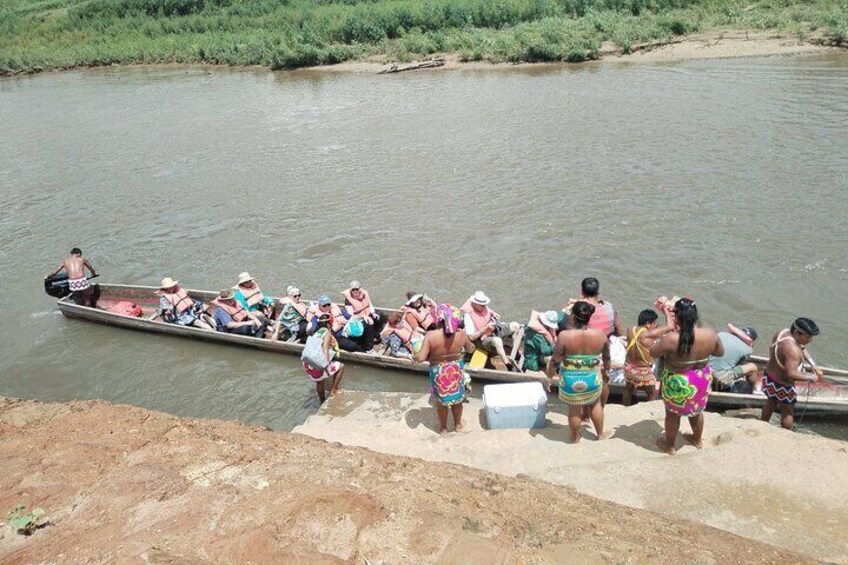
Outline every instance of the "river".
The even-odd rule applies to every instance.
[[[238,419],[289,430],[316,410],[317,402],[296,358],[125,331],[64,319],[41,289],[41,278],[79,245],[108,282],[152,284],[169,275],[190,288],[219,289],[246,269],[272,294],[295,282],[307,296],[338,295],[352,277],[361,280],[379,305],[400,305],[404,291],[416,289],[458,304],[478,288],[487,292],[504,318],[525,319],[531,309],[560,308],[586,275],[600,278],[602,295],[616,305],[627,324],[660,293],[693,294],[705,323],[721,326],[729,321],[754,326],[762,336],[755,349],[763,355],[769,337],[800,314],[813,318],[823,330],[810,349],[821,364],[847,367],[848,232],[845,201],[848,177],[848,55],[831,55],[634,65],[609,63],[374,75],[365,73],[283,72],[197,68],[108,68],[0,80],[0,192],[5,200],[0,225],[0,269],[3,273],[0,394],[46,400],[100,398],[188,416]],[[367,390],[425,391],[423,378],[367,368],[351,368],[344,385]],[[825,433],[848,437],[843,429],[825,425]]]

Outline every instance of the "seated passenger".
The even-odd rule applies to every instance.
[[[496,353],[507,368],[514,370],[519,370],[505,352],[503,339],[499,336],[509,331],[499,322],[500,316],[488,307],[490,300],[482,291],[478,291],[467,300],[461,309],[464,315],[464,328],[469,338],[476,346],[484,349],[490,353]]]
[[[720,390],[747,393],[753,392],[760,393],[761,383],[756,365],[748,360],[753,352],[752,346],[758,335],[755,329],[745,326],[738,327],[732,324],[727,323],[728,332],[719,332],[718,336],[724,348],[724,354],[718,357],[712,356],[709,362],[713,372],[713,389]]]
[[[307,305],[301,301],[301,291],[296,287],[291,285],[287,287],[287,296],[280,299],[279,303],[281,306],[279,315],[275,324],[272,339],[280,339],[281,337],[287,341],[305,343],[307,324],[306,318],[307,312]]]
[[[242,307],[254,314],[267,320],[272,319],[274,300],[263,293],[255,281],[248,272],[240,273],[237,285],[234,289],[236,290],[235,298],[240,303]]]
[[[352,280],[349,287],[341,293],[345,296],[345,307],[352,318],[362,320],[364,324],[362,340],[363,348],[368,349],[372,348],[384,326],[384,321],[373,305],[368,291],[364,289],[359,281]]]
[[[341,350],[352,352],[365,352],[374,355],[373,342],[367,345],[363,339],[365,323],[358,319],[353,321],[350,312],[333,303],[328,295],[321,295],[317,304],[313,303],[307,310],[307,333],[311,336],[318,328],[318,317],[323,314],[331,316],[330,326]]]
[[[386,325],[381,333],[381,341],[390,348],[390,356],[402,358],[412,359],[413,354],[417,353],[423,342],[423,336],[414,330],[412,326],[407,322],[401,314],[397,312],[393,312],[388,317]]]
[[[159,314],[165,322],[179,325],[196,327],[211,330],[212,326],[203,319],[204,309],[203,303],[190,297],[185,290],[179,286],[179,281],[166,277],[161,282],[161,286],[155,293],[160,295]]]
[[[544,371],[550,358],[553,354],[556,340],[559,317],[557,311],[548,311],[541,314],[534,310],[525,328],[524,345],[524,369],[531,371]]]
[[[214,317],[217,331],[260,338],[264,336],[267,323],[242,306],[235,298],[236,292],[233,288],[224,288],[212,302],[215,307]]]
[[[410,291],[406,293],[407,301],[401,309],[405,320],[411,326],[419,333],[423,334],[431,330],[436,328],[435,313],[437,305],[434,301],[425,294],[421,294]]]

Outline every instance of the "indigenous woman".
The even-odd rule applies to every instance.
[[[559,397],[569,408],[568,417],[572,443],[579,443],[582,417],[586,412],[590,417],[595,429],[598,441],[606,438],[610,435],[603,430],[604,418],[603,407],[600,401],[604,382],[608,377],[610,363],[609,344],[607,337],[602,330],[589,327],[589,322],[595,310],[594,306],[584,301],[578,301],[572,305],[568,329],[561,331],[558,335],[551,361],[548,366],[548,375],[552,378],[559,373]]]
[[[319,314],[316,318],[316,331],[308,338],[319,345],[325,360],[323,368],[315,366],[308,361],[303,360],[303,368],[311,380],[316,383],[316,391],[321,403],[325,401],[325,380],[331,380],[330,396],[335,396],[338,392],[344,373],[344,365],[337,360],[339,353],[338,343],[331,330],[332,318],[329,314]]]
[[[429,363],[430,383],[436,403],[439,426],[438,433],[443,434],[447,432],[448,407],[454,417],[455,431],[462,431],[462,402],[465,396],[464,361],[464,354],[473,352],[475,348],[462,327],[460,311],[449,304],[441,304],[436,308],[437,328],[426,334],[421,349],[415,356],[416,361]]]
[[[688,417],[693,435],[686,437],[697,448],[701,449],[704,420],[702,412],[706,408],[711,385],[712,375],[708,360],[710,355],[721,356],[724,352],[723,346],[714,329],[698,327],[698,312],[694,301],[688,298],[681,298],[674,303],[673,310],[664,309],[667,322],[675,329],[650,346],[650,354],[655,358],[663,358],[665,363],[661,378],[663,401],[665,405],[665,437],[657,439],[657,445],[671,456],[676,452],[675,443],[682,416]]]

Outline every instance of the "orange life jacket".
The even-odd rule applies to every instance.
[[[492,319],[496,317],[496,313],[486,306],[483,314],[480,314],[474,309],[470,299],[464,305],[461,309],[464,313],[469,314],[474,324],[474,332],[470,333],[475,333],[487,326]],[[478,339],[481,340],[485,340],[495,332],[492,328],[487,328]]]
[[[258,285],[254,282],[253,287],[249,288],[239,285],[239,290],[250,308],[258,305],[263,302],[264,297]]]
[[[431,307],[422,304],[421,309],[417,310],[409,306],[404,305],[401,309],[401,311],[412,316],[413,320],[412,322],[408,322],[408,318],[405,314],[404,320],[414,327],[421,327],[423,330],[429,327],[435,322]]]
[[[306,318],[308,306],[307,304],[302,302],[296,303],[288,296],[280,299],[280,304],[284,306],[289,305],[295,310],[303,317]]]
[[[332,329],[334,333],[340,331],[346,325],[347,321],[338,305],[332,303],[330,311]],[[322,313],[319,309],[319,306],[316,304],[308,308],[306,318],[309,323],[311,323],[312,319]]]
[[[246,320],[248,317],[247,311],[237,302],[233,305],[228,304],[217,299],[216,298],[213,302],[216,306],[221,308],[225,311],[232,317],[234,321],[239,322]]]
[[[364,289],[360,289],[363,296],[361,299],[356,299],[352,297],[351,289],[346,289],[343,294],[351,306],[348,309],[352,315],[364,316],[370,313],[371,301],[369,293]]]
[[[162,294],[173,308],[177,311],[178,315],[183,313],[194,305],[194,300],[181,287],[177,287],[176,291],[172,293],[167,293],[163,292]]]

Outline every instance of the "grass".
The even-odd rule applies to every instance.
[[[848,40],[848,0],[195,0],[1,0],[0,5],[0,74],[100,65],[137,63],[200,62],[232,65],[262,65],[275,69],[336,63],[378,55],[403,62],[437,53],[458,52],[463,60],[512,61],[581,61],[597,57],[601,43],[612,40],[626,52],[641,43],[663,41],[693,32],[728,27],[746,30],[773,30],[804,39],[814,33],[838,45]]]

